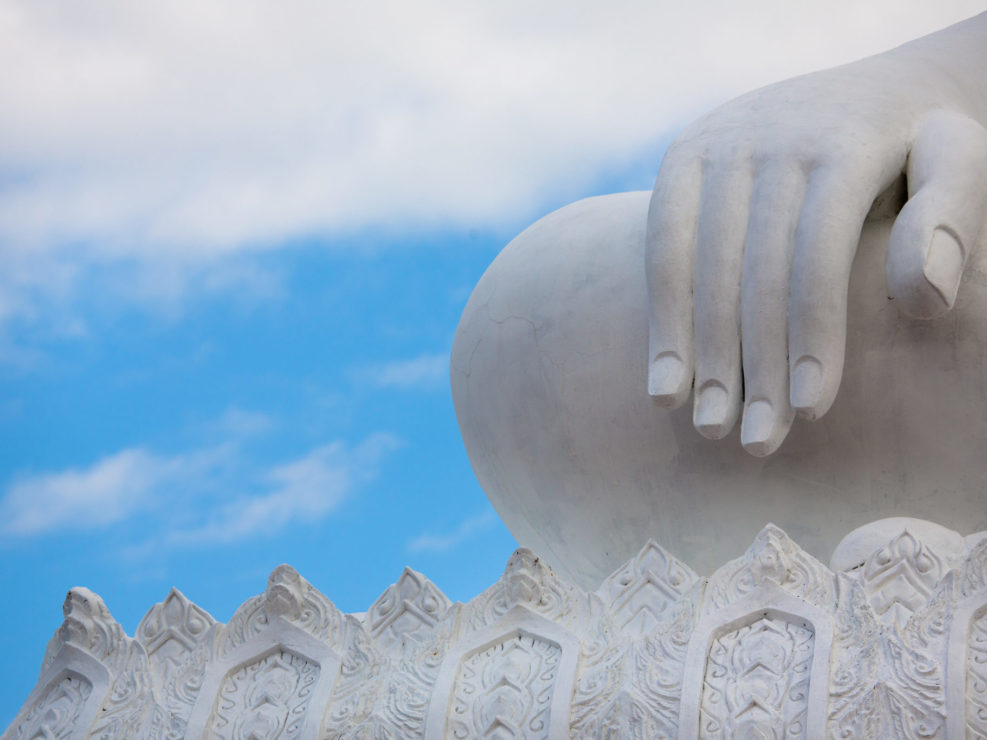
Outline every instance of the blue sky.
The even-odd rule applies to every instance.
[[[473,285],[503,245],[532,219],[581,196],[650,187],[666,143],[683,124],[711,105],[759,84],[872,53],[983,10],[981,2],[832,4],[710,3],[692,11],[671,3],[497,5],[496,10],[442,2],[284,5],[176,2],[160,9],[113,2],[79,4],[0,2],[0,289],[0,587],[6,595],[0,727],[8,725],[34,684],[46,642],[61,621],[60,604],[69,586],[90,586],[131,635],[143,614],[175,585],[222,622],[263,586],[273,567],[288,561],[346,612],[364,611],[407,565],[425,573],[453,599],[468,600],[496,579],[516,544],[485,501],[461,444],[448,389],[448,353],[458,318]]]

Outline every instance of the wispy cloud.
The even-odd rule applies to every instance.
[[[336,442],[316,448],[300,458],[271,468],[263,477],[264,489],[257,495],[239,497],[211,514],[209,523],[200,527],[175,531],[166,537],[173,544],[186,544],[202,542],[228,542],[264,533],[270,534],[278,531],[291,522],[320,520],[331,512],[362,483],[373,477],[382,457],[400,444],[390,435],[376,434],[354,448]]]
[[[165,459],[140,448],[126,449],[98,461],[89,467],[20,478],[9,487],[0,505],[0,531],[7,535],[29,536],[67,528],[86,529],[104,528],[128,518],[151,504],[161,484],[181,461],[174,459]]]
[[[451,532],[440,534],[423,533],[408,542],[406,547],[409,552],[419,553],[423,552],[438,553],[444,553],[454,549],[474,535],[490,528],[496,523],[497,518],[495,513],[491,508],[482,513],[464,520]]]
[[[157,454],[142,448],[125,449],[81,468],[22,476],[9,485],[0,503],[0,535],[23,538],[69,530],[79,531],[104,529],[134,520],[141,514],[154,511],[156,528],[155,543],[178,546],[209,542],[229,542],[263,533],[274,534],[292,522],[321,520],[373,478],[383,458],[400,444],[392,435],[374,434],[354,447],[339,441],[322,445],[293,460],[258,469],[250,465],[234,443],[172,456]],[[249,490],[249,494],[230,495],[232,490]]]
[[[449,353],[424,354],[414,358],[376,365],[365,368],[355,374],[365,379],[375,387],[405,390],[418,389],[431,389],[443,387],[448,377],[449,365]]]
[[[231,406],[211,425],[216,433],[222,437],[236,439],[245,439],[261,435],[271,430],[277,423],[271,415],[262,412],[246,409],[236,406]]]

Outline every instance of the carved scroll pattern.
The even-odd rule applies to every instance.
[[[142,620],[137,631],[137,638],[146,649],[152,674],[155,680],[155,693],[164,711],[155,723],[161,726],[157,736],[181,737],[203,681],[206,665],[212,654],[211,628],[216,622],[207,612],[190,601],[178,589],[173,589],[165,600],[151,609]]]
[[[340,737],[349,729],[366,719],[372,711],[376,694],[380,689],[383,660],[360,622],[351,616],[347,616],[345,634],[346,640],[339,673],[330,699],[326,716],[324,736],[328,738]]]
[[[938,674],[926,659],[897,641],[881,639],[856,656],[860,662],[859,676],[867,689],[857,691],[851,696],[837,696],[842,709],[832,717],[831,737],[913,738],[940,737],[943,724],[942,704],[938,697],[941,687]]]
[[[70,736],[82,709],[92,690],[92,683],[78,676],[67,675],[50,687],[40,702],[31,710],[18,727],[12,740],[62,740]]]
[[[962,575],[960,581],[960,593],[964,598],[982,590],[987,590],[987,537],[978,543],[971,551],[962,569]]]
[[[650,539],[643,549],[622,568],[606,579],[598,592],[610,608],[615,620],[625,634],[637,636],[652,633],[665,619],[664,612],[682,598],[698,584],[700,578],[689,568]]]
[[[676,737],[678,733],[678,719],[684,666],[689,640],[694,624],[694,604],[684,599],[674,606],[666,609],[663,616],[669,622],[658,632],[627,643],[621,663],[620,688],[605,702],[597,700],[590,702],[590,711],[582,717],[574,699],[570,735],[575,738],[605,738],[609,740],[647,740]]]
[[[715,639],[708,654],[701,707],[702,737],[707,738],[759,737],[797,737],[805,735],[808,704],[809,675],[813,652],[814,634],[810,628],[778,617],[765,617]]]
[[[538,614],[571,630],[582,611],[580,607],[580,594],[574,586],[559,578],[543,560],[529,550],[520,547],[509,560],[504,574],[496,584],[471,601],[463,614],[463,619],[469,631],[477,631],[493,623],[517,605],[522,605]]]
[[[165,600],[151,609],[142,620],[138,628],[136,638],[144,645],[152,664],[157,668],[162,661],[172,663],[180,662],[182,656],[192,650],[208,628],[216,622],[207,612],[190,601],[178,589],[173,589]]]
[[[109,692],[89,732],[89,736],[95,738],[129,738],[143,736],[142,727],[146,719],[153,713],[154,705],[149,668],[145,651],[135,640],[128,640],[126,648],[119,651],[125,658],[117,671]]]
[[[893,624],[902,629],[914,613],[928,602],[936,585],[945,572],[945,566],[941,558],[906,530],[869,557],[864,566],[863,580],[871,604],[880,621],[887,625]]]
[[[689,639],[693,630],[695,617],[693,604],[686,602],[680,604],[670,624],[658,637],[645,639],[639,652],[637,668],[635,672],[635,685],[654,713],[658,732],[651,737],[674,737],[678,731],[679,702],[681,697],[683,674]]]
[[[636,556],[606,579],[597,592],[608,606],[609,618],[602,614],[593,620],[597,641],[613,643],[618,659],[603,653],[592,667],[586,655],[581,656],[580,677],[572,703],[570,732],[574,738],[639,738],[672,737],[676,735],[685,655],[694,624],[695,608],[703,583],[695,573],[653,541],[649,541]]]
[[[282,565],[275,569],[270,576],[265,593],[249,600],[240,606],[223,631],[218,651],[219,657],[225,657],[268,627],[272,619],[281,617],[307,632],[317,639],[331,645],[337,644],[344,621],[343,616],[327,598],[313,587],[290,566]]]
[[[159,717],[155,717],[153,738],[164,738],[168,740],[178,740],[185,737],[185,730],[189,716],[194,706],[203,683],[207,666],[213,658],[214,642],[207,640],[198,645],[190,652],[184,654],[180,662],[173,663],[162,661],[157,662],[158,679],[161,683],[163,696],[160,705],[162,709]]]
[[[949,625],[948,615],[952,600],[952,582],[948,577],[935,589],[929,602],[912,615],[904,630],[893,622],[885,626],[879,622],[863,585],[846,576],[841,576],[841,591],[847,594],[837,618],[837,662],[832,672],[829,721],[831,737],[871,737],[922,738],[941,737],[945,720],[943,667],[945,658],[945,639]]]
[[[407,638],[419,640],[443,618],[451,605],[449,599],[425,576],[407,567],[397,582],[387,589],[367,612],[367,627],[377,643],[386,649],[397,650]]]
[[[392,738],[418,738],[423,736],[427,712],[435,683],[452,637],[455,619],[448,617],[427,633],[427,639],[409,646],[399,663],[391,664],[391,670],[383,670],[381,674],[381,687],[376,691],[375,702],[371,716],[362,724],[346,729],[338,737],[345,740],[388,740]],[[336,740],[333,735],[324,732],[323,738]]]
[[[64,605],[65,618],[48,647],[38,697],[3,735],[3,740],[88,736],[178,740],[186,736],[188,710],[201,698],[217,713],[207,723],[212,737],[294,737],[319,715],[322,740],[380,740],[421,737],[431,719],[437,681],[451,681],[450,722],[439,726],[454,737],[538,737],[547,734],[552,718],[575,738],[648,738],[677,736],[684,662],[697,622],[773,584],[835,617],[830,663],[827,737],[894,738],[945,737],[947,702],[956,702],[968,737],[987,737],[987,539],[981,538],[963,557],[935,551],[906,531],[882,542],[860,567],[835,575],[800,549],[776,527],[765,527],[745,556],[720,568],[707,584],[651,542],[592,594],[560,578],[532,552],[519,549],[496,584],[466,605],[450,605],[425,577],[408,570],[365,615],[344,615],[288,566],[276,569],[264,594],[245,603],[225,628],[175,591],[149,612],[132,641],[94,592],[73,588]],[[752,617],[712,644],[701,682],[701,722],[706,737],[751,731],[802,733],[800,702],[808,694],[808,668],[823,655],[825,633],[807,636],[781,618],[757,621]],[[289,644],[265,640],[244,663],[229,656],[269,629],[296,627],[332,649],[333,681],[326,664]],[[947,649],[962,629],[965,655],[956,667],[964,680],[946,683]],[[226,659],[214,697],[200,697],[204,669]],[[573,682],[567,717],[554,716],[553,692]],[[565,677],[561,645],[578,650]],[[323,678],[330,697],[313,696]],[[759,615],[783,608],[766,600]],[[509,635],[490,647],[489,635]],[[86,655],[99,663],[89,674]],[[540,617],[555,625],[534,628]],[[952,622],[961,607],[963,624]]]
[[[835,583],[833,573],[816,559],[809,555],[776,526],[768,524],[757,536],[745,555],[725,565],[714,574],[706,589],[703,601],[703,611],[708,613],[719,610],[748,594],[765,582],[772,582],[784,590],[827,611],[832,611],[835,604]]]
[[[587,610],[583,618],[588,627],[580,637],[580,648],[578,678],[570,704],[570,734],[579,737],[593,736],[589,729],[600,722],[601,710],[606,711],[606,707],[621,702],[621,687],[625,680],[624,672],[625,658],[620,640],[616,637],[619,631],[610,616],[609,611],[598,597],[594,596],[585,602]]]
[[[286,650],[270,654],[233,672],[227,676],[220,691],[211,725],[207,733],[209,740],[292,740],[299,737],[314,687],[319,675],[319,666]]]
[[[464,659],[460,665],[455,684],[452,706],[447,731],[447,738],[489,738],[499,740],[522,738],[533,740],[548,737],[552,696],[561,654],[560,646],[524,632],[520,632],[503,641]]]
[[[987,737],[987,608],[971,626],[969,640],[966,690],[967,701],[966,714],[967,733],[969,737]]]
[[[122,628],[113,618],[101,598],[90,590],[82,587],[75,587],[68,592],[62,608],[64,620],[49,643],[42,665],[42,673],[53,663],[64,645],[76,646],[112,670],[126,658],[129,639]]]

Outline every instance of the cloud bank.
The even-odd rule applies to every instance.
[[[107,456],[86,467],[22,476],[10,483],[0,502],[0,537],[25,538],[67,531],[97,531],[137,520],[141,514],[154,513],[154,542],[169,546],[228,543],[263,534],[275,534],[292,523],[321,521],[374,477],[384,458],[400,444],[393,436],[381,433],[370,436],[355,446],[338,441],[317,447],[295,459],[259,469],[251,468],[234,442],[170,457],[141,448],[126,449]],[[237,411],[237,420],[242,422],[248,412]],[[261,417],[255,414],[248,419],[255,426]]]
[[[330,3],[308,0],[286,5],[249,1],[126,3],[110,0],[58,5],[17,0],[0,4],[0,108],[0,239],[8,251],[84,243],[103,253],[222,253],[248,246],[274,244],[289,236],[333,231],[384,222],[396,227],[453,222],[483,224],[528,210],[548,193],[632,155],[717,99],[778,78],[873,53],[979,11],[977,2],[902,2],[783,4],[771,2],[647,3],[634,1],[467,4],[439,0]]]
[[[440,554],[449,552],[465,542],[474,535],[494,526],[498,520],[495,512],[491,509],[461,521],[453,531],[443,534],[423,533],[412,539],[406,545],[406,549],[413,553],[435,553]]]
[[[360,379],[365,380],[375,387],[385,389],[408,390],[430,390],[448,387],[449,353],[445,353],[427,353],[405,360],[398,360],[368,367],[353,373]]]
[[[0,531],[9,535],[29,536],[68,528],[91,529],[105,528],[129,517],[147,506],[148,500],[178,461],[163,459],[141,448],[123,450],[100,460],[87,468],[73,469],[23,478],[10,486],[0,505]]]
[[[669,1],[456,3],[449,0],[267,3],[256,0],[52,3],[11,0],[0,3],[0,170],[0,320],[71,313],[50,308],[71,298],[93,264],[153,263],[152,280],[121,280],[120,292],[137,291],[136,300],[155,300],[162,289],[179,300],[189,288],[208,291],[212,276],[230,270],[226,257],[311,236],[330,237],[369,227],[395,230],[515,225],[565,198],[578,196],[604,173],[656,155],[662,141],[706,107],[757,85],[868,55],[980,12],[982,3],[884,0],[799,3],[713,1],[689,4]],[[658,161],[639,162],[643,172],[656,172]],[[218,261],[224,270],[201,272]]]

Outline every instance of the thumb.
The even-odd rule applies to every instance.
[[[940,110],[929,114],[923,122],[908,157],[907,172],[909,198],[895,222],[891,232],[886,267],[888,289],[901,310],[915,318],[934,318],[952,308],[967,259],[977,244],[984,226],[987,203],[987,130],[977,122],[961,114]]]

